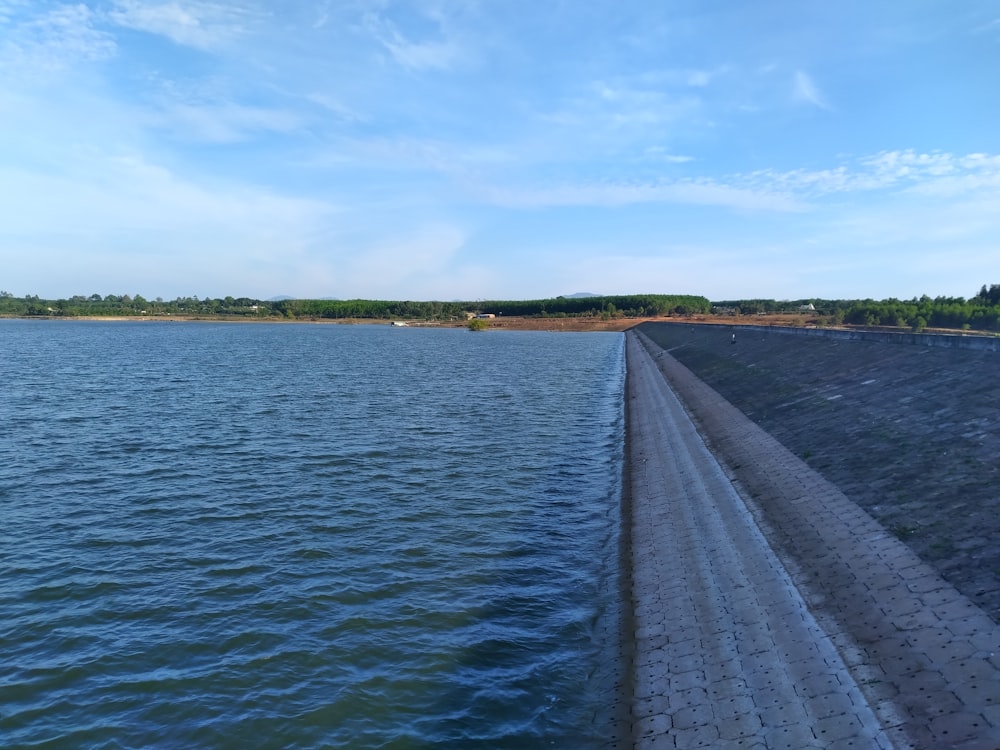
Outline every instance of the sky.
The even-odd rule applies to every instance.
[[[353,298],[432,300],[530,299],[572,294],[699,294],[714,300],[973,296],[983,284],[1000,283],[1000,10],[995,0],[909,0],[901,2],[790,0],[250,0],[0,0],[0,290],[52,299],[97,293],[147,296]]]

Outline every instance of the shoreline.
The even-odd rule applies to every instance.
[[[132,316],[0,316],[0,319],[33,321],[96,322],[189,323],[262,324],[284,325],[297,324],[390,326],[395,322],[403,322],[407,328],[468,328],[468,321],[437,321],[400,319],[344,318],[323,318],[319,317],[288,319],[274,318],[257,318],[238,316],[220,317],[168,315],[136,315]],[[666,318],[615,318],[609,319],[578,317],[567,317],[533,318],[512,316],[504,318],[490,319],[487,330],[515,330],[560,332],[622,332],[644,322],[663,322]]]
[[[834,325],[818,324],[805,314],[776,314],[757,316],[730,316],[697,314],[688,316],[634,317],[530,317],[514,316],[489,319],[487,330],[511,330],[561,332],[624,332],[648,323],[664,324],[673,326],[692,325],[700,327],[711,327],[735,331],[793,331],[801,335],[826,336],[855,336],[886,341],[930,339],[937,336],[968,341],[1000,341],[1000,333],[987,331],[935,328],[927,328],[917,334],[903,327]],[[96,316],[48,316],[0,315],[1,320],[101,322],[273,324],[277,325],[298,324],[390,326],[394,323],[402,323],[411,328],[467,328],[468,320],[440,320],[305,317],[292,319],[272,317],[258,318],[242,316],[163,315]]]

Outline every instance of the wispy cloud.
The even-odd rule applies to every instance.
[[[25,5],[25,0],[0,0],[0,23],[11,23],[16,11]]]
[[[696,71],[692,71],[688,77],[688,85],[694,87],[704,87],[709,85],[713,77],[711,73],[707,71],[700,70]]]
[[[1000,155],[987,149],[992,101],[984,92],[981,60],[995,44],[996,13],[983,9],[953,16],[938,7],[907,17],[858,5],[833,11],[815,4],[749,11],[737,1],[668,9],[654,3],[492,3],[469,0],[0,0],[0,253],[26,259],[4,271],[44,277],[69,257],[98,284],[112,267],[157,284],[173,272],[178,281],[152,291],[169,295],[200,273],[216,293],[267,268],[258,290],[264,293],[427,295],[522,293],[526,277],[544,294],[589,252],[591,273],[556,293],[597,287],[612,276],[623,292],[659,278],[674,287],[678,257],[694,257],[679,285],[719,294],[719,266],[742,253],[754,254],[748,263],[727,262],[733,293],[782,292],[810,278],[794,267],[809,264],[817,284],[831,286],[818,259],[838,258],[841,293],[854,293],[853,267],[878,268],[884,293],[894,293],[900,258],[959,246],[987,267],[1000,231]],[[802,138],[803,115],[828,119],[835,112],[838,128],[817,128]],[[891,108],[858,108],[890,89],[898,93]]]
[[[682,164],[695,161],[695,157],[688,155],[684,155],[672,153],[662,146],[651,146],[644,149],[643,156],[653,161],[658,161],[670,164]]]
[[[635,137],[644,138],[648,135],[662,138],[665,126],[684,121],[697,119],[703,103],[698,96],[687,90],[674,91],[644,85],[636,81],[616,81],[598,80],[556,102],[538,116],[540,123],[577,131],[571,136],[574,141],[587,140],[592,142],[600,140],[611,141],[619,147],[626,143],[621,139]]]
[[[926,196],[951,197],[985,191],[1000,191],[1000,155],[974,154],[921,153],[907,150],[882,152],[825,170],[762,170],[716,178],[703,177],[653,182],[577,182],[546,186],[516,187],[478,186],[475,191],[485,202],[512,208],[531,209],[559,206],[582,206],[609,207],[648,204],[716,206],[736,211],[794,213],[810,211],[825,196],[872,193],[911,193]],[[690,158],[663,154],[661,158],[678,163],[689,162]]]
[[[19,6],[8,6],[0,17],[9,25],[4,31],[4,39],[0,44],[0,69],[6,69],[13,79],[25,77],[31,78],[72,68],[82,62],[93,62],[110,58],[116,54],[117,46],[112,36],[100,28],[96,14],[84,4],[59,6],[38,16],[18,22],[14,13]]]
[[[34,228],[61,227],[67,230],[116,227],[123,230],[131,227],[197,234],[209,227],[215,232],[253,234],[270,225],[287,229],[294,225],[303,226],[314,218],[331,211],[330,206],[323,201],[289,198],[267,190],[234,183],[222,182],[203,177],[199,181],[135,154],[111,154],[94,151],[77,152],[73,161],[64,165],[65,173],[59,176],[30,175],[23,172],[7,171],[3,180],[5,206],[22,206],[19,212],[5,212],[5,223]],[[37,203],[38,196],[48,194],[51,200]]]
[[[448,36],[440,22],[440,17],[432,19],[438,33],[436,39],[415,40],[407,37],[391,19],[375,13],[365,15],[364,26],[372,36],[391,56],[402,67],[413,70],[444,70],[452,67],[463,57],[463,49],[456,41]]]
[[[288,134],[303,127],[303,119],[293,111],[273,108],[248,106],[230,102],[222,102],[210,104],[189,104],[177,103],[168,105],[160,111],[159,124],[181,140],[197,141],[216,144],[235,143],[248,140],[258,134],[267,132]]]
[[[149,74],[143,78],[143,91],[146,101],[142,116],[142,125],[163,134],[167,134],[177,142],[221,144],[247,142],[262,134],[292,134],[304,128],[310,116],[308,109],[288,103],[289,97],[265,99],[263,104],[249,104],[240,101],[233,81],[226,76],[206,77],[199,79],[165,79],[156,74]]]
[[[1000,34],[1000,18],[996,18],[980,25],[974,31],[977,33]]]
[[[96,263],[100,268],[104,286],[130,279],[126,288],[136,292],[142,279],[154,295],[164,286],[203,293],[240,269],[240,284],[252,284],[256,294],[303,276],[301,253],[315,251],[313,243],[321,225],[329,222],[337,209],[322,201],[287,197],[274,192],[237,183],[182,175],[135,154],[84,153],[64,165],[65,173],[48,175],[16,169],[0,169],[0,219],[4,227],[4,250],[36,257],[38,283],[61,284],[74,289]]]
[[[849,163],[823,170],[793,170],[789,171],[763,170],[731,177],[731,182],[755,189],[772,189],[806,197],[883,190],[904,190],[926,194],[955,194],[986,188],[1000,188],[1000,155],[978,153],[959,155],[941,152],[922,153],[911,150],[884,151],[859,158]]]
[[[200,0],[173,0],[169,2],[144,2],[140,0],[117,0],[115,7],[108,15],[113,22],[124,27],[165,37],[177,44],[211,51],[247,32],[247,23],[259,16],[248,8]]]
[[[665,183],[629,184],[617,183],[569,184],[544,188],[525,189],[499,188],[482,188],[480,192],[486,201],[506,207],[534,209],[562,206],[616,207],[640,204],[660,203],[665,204],[718,206],[740,211],[797,212],[804,210],[806,206],[789,195],[734,187],[707,180],[689,180]]]
[[[806,72],[800,70],[795,73],[793,81],[793,96],[798,101],[804,102],[825,110],[831,111],[832,108],[818,88],[812,79]]]
[[[317,29],[322,29],[330,22],[330,2],[328,1],[320,4],[315,10],[315,19],[312,24],[312,28]]]
[[[338,119],[343,121],[360,122],[366,121],[368,118],[361,113],[346,105],[338,98],[322,92],[313,92],[306,95],[306,99],[322,108],[322,109],[335,115]]]

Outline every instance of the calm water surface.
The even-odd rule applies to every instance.
[[[0,657],[0,745],[7,747],[354,747],[359,748],[605,746],[609,644],[602,643],[600,622],[614,609],[622,445],[623,337],[619,334],[399,329],[369,326],[0,321]]]

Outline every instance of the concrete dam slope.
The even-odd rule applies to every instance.
[[[777,440],[850,497],[1000,624],[1000,355],[1000,351],[984,350],[1000,340],[989,338],[679,324],[645,324],[641,330]]]
[[[639,748],[710,747],[825,748],[1000,748],[1000,627],[837,488],[770,436],[641,332],[627,333],[627,447],[626,504],[631,557],[633,621],[631,740]]]

